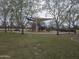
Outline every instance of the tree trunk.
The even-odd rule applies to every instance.
[[[74,33],[76,36],[76,29],[74,29]]]
[[[21,34],[24,34],[24,29],[22,27]]]
[[[70,33],[71,25],[70,27],[71,24],[69,19],[69,35]]]
[[[75,25],[73,25],[74,27],[74,33],[76,36],[76,29]]]
[[[5,23],[5,32],[7,32],[7,28]]]
[[[21,30],[21,34],[24,34],[24,27],[23,24],[21,28],[23,28]]]
[[[57,28],[57,35],[59,35],[59,28]]]
[[[59,34],[59,28],[58,21],[56,21],[57,33],[58,36]]]
[[[7,32],[6,20],[6,17],[4,17],[4,24],[5,32]]]
[[[11,30],[15,27],[13,27],[13,22],[11,20],[10,29],[11,33],[13,31]]]

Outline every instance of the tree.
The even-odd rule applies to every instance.
[[[7,33],[7,22],[8,14],[10,10],[10,0],[0,0],[0,8],[1,16],[3,16],[4,22],[5,33],[6,31]]]
[[[11,10],[12,14],[11,13],[12,17],[10,18],[14,17],[17,23],[17,27],[19,27],[20,25],[21,30],[21,34],[24,34],[24,22],[25,24],[24,17],[24,10],[26,9],[23,9],[27,7],[26,6],[27,0],[13,0],[10,2],[12,7],[12,12]]]
[[[78,10],[76,9],[71,10],[72,13],[71,14],[72,19],[71,20],[74,32],[75,35],[76,33],[76,23],[78,19],[77,17],[78,15]]]
[[[13,13],[17,23],[17,25],[21,27],[21,34],[24,34],[24,29],[25,25],[24,27],[25,21],[26,20],[24,19],[29,20],[28,18],[34,19],[33,18],[35,13],[38,12],[38,9],[37,4],[38,6],[37,2],[39,1],[35,0],[12,0],[11,3],[11,4],[13,8]]]
[[[78,15],[78,7],[77,9],[79,2],[77,0],[73,1],[75,0],[70,0],[70,6],[66,13],[67,14],[67,18],[69,27],[70,30],[72,25],[73,26],[74,34],[76,34],[76,24],[75,24],[78,19],[77,17]]]
[[[47,7],[49,8],[47,8],[50,13],[52,16],[52,17],[55,21],[56,25],[57,35],[59,35],[59,32],[60,26],[64,21],[64,17],[63,17],[66,10],[69,6],[70,3],[67,3],[67,1],[61,0],[46,0],[47,4]]]
[[[37,14],[35,14],[43,10],[43,5],[41,5],[41,2],[43,1],[39,0],[29,0],[28,3],[28,8],[26,13],[27,13],[29,17],[33,19],[34,18],[38,15]],[[36,29],[36,33],[38,30],[38,19],[35,19]]]

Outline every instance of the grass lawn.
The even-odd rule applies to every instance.
[[[6,33],[0,32],[0,56],[6,55],[10,56],[10,58],[6,57],[0,57],[0,59],[79,59],[79,43],[70,39],[72,37],[69,35],[58,35],[60,36],[54,35],[45,35],[43,34],[41,35],[27,34],[22,35],[18,33],[19,34],[15,33]]]

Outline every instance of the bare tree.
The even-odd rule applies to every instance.
[[[10,0],[0,0],[0,6],[1,16],[3,16],[4,20],[4,24],[5,32],[7,32],[7,22],[8,14],[10,10]]]
[[[33,18],[35,13],[38,12],[38,7],[37,9],[38,5],[39,4],[35,3],[39,1],[35,0],[12,0],[11,3],[11,4],[13,8],[13,13],[17,23],[17,25],[21,27],[21,34],[24,34],[24,29],[25,25],[24,27],[25,22],[24,18],[26,18],[27,21],[29,17],[30,18],[32,19]]]
[[[73,1],[75,0],[70,0],[70,6],[66,13],[67,14],[67,18],[69,27],[69,30],[71,30],[71,26],[73,26],[73,30],[75,35],[76,33],[76,27],[75,29],[76,25],[75,24],[78,19],[77,17],[78,15],[78,7],[77,9],[78,5],[78,1],[77,0]]]
[[[11,17],[11,18],[14,17],[14,19],[15,19],[17,23],[17,27],[19,27],[20,25],[21,30],[21,34],[24,34],[24,18],[23,20],[24,14],[23,13],[25,9],[24,9],[26,6],[27,0],[12,0],[11,3],[12,9],[11,14],[12,12]]]
[[[55,21],[56,25],[57,35],[59,35],[59,33],[60,25],[64,22],[64,18],[63,17],[66,10],[69,6],[69,3],[65,3],[68,1],[65,1],[61,0],[63,1],[59,0],[49,0],[51,1],[47,0],[46,0],[47,2],[47,4],[48,8],[47,8],[50,13],[52,16],[52,17]]]
[[[78,20],[77,16],[78,18],[78,10],[76,9],[74,9],[70,11],[72,12],[71,16],[72,14],[72,19],[71,20],[74,32],[75,35],[76,33],[76,23]]]

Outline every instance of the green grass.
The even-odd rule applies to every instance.
[[[11,56],[10,58],[6,58],[5,59],[79,59],[79,43],[74,41],[70,40],[71,36],[67,35],[58,35],[60,36],[54,35],[39,35],[25,34],[23,35],[15,33],[6,33],[0,32],[0,55],[7,55]],[[5,58],[4,57],[3,58],[3,59]]]

